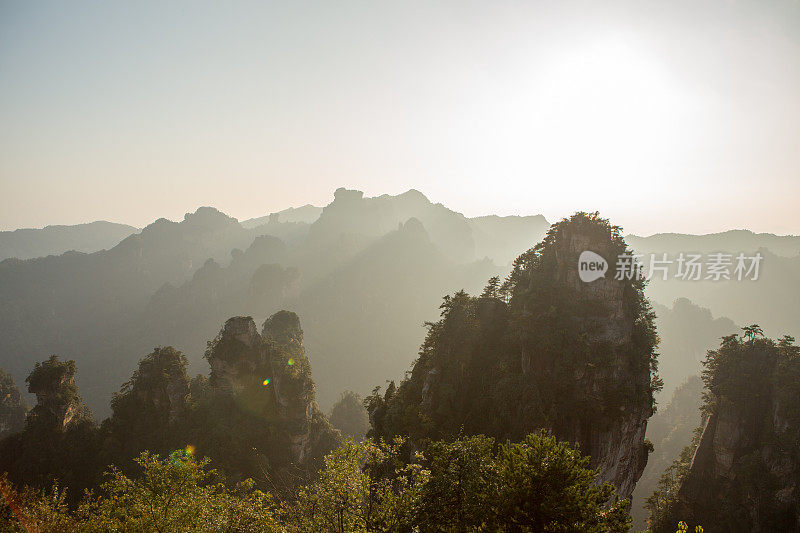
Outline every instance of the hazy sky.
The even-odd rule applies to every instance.
[[[708,232],[740,227],[779,233],[800,233],[800,1],[719,1],[543,2],[469,1],[179,2],[37,2],[0,0],[0,229],[105,219],[142,226],[161,216],[175,219],[203,204],[243,219],[306,203],[325,205],[339,186],[362,189],[369,196],[415,188],[465,215],[541,213],[553,221],[576,210],[598,210],[630,232]]]

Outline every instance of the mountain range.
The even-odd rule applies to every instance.
[[[162,218],[139,231],[129,226],[120,243],[92,252],[44,250],[39,258],[10,258],[0,262],[0,364],[21,383],[34,363],[54,353],[77,362],[81,392],[93,410],[104,415],[110,394],[131,374],[139,359],[159,345],[172,345],[188,354],[190,372],[201,371],[206,340],[214,336],[221,322],[231,316],[267,316],[281,309],[291,309],[302,318],[308,355],[313,364],[320,404],[327,408],[346,388],[365,394],[369,385],[402,376],[426,334],[422,324],[437,318],[436,309],[443,296],[458,290],[479,291],[490,276],[506,276],[515,257],[541,240],[550,225],[543,216],[489,216],[470,218],[429,200],[416,189],[394,196],[364,197],[362,192],[339,188],[328,206],[293,208],[242,222],[205,206],[176,223]],[[790,255],[799,238],[739,231],[705,236],[669,235],[629,238],[631,246],[639,253],[717,250],[764,251],[762,278],[756,282],[651,282],[645,292],[656,304],[659,318],[676,298],[685,297],[718,316],[731,318],[723,329],[760,319],[766,332],[798,334],[800,257]],[[668,384],[663,399],[685,378],[697,373],[701,354],[715,344],[716,333],[689,348],[677,346],[686,328],[675,327],[662,332],[662,365]]]

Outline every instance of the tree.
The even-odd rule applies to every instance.
[[[542,532],[628,532],[632,520],[627,512],[628,500],[618,500],[615,487],[608,483],[596,485],[598,471],[589,469],[589,458],[581,455],[577,448],[549,436],[543,432],[529,434],[523,442],[502,444],[498,450],[495,461],[498,492],[493,496],[496,521],[509,531]]]
[[[424,486],[418,506],[417,524],[425,531],[476,531],[492,522],[494,496],[499,487],[493,454],[494,439],[480,435],[471,437],[467,437],[450,442],[441,441],[433,442],[426,450],[426,465],[430,471],[430,479]]]
[[[648,523],[650,527],[660,527],[671,524],[673,507],[678,496],[678,492],[690,469],[692,459],[700,440],[702,426],[695,430],[691,444],[685,447],[677,458],[668,466],[659,479],[656,489],[646,500],[645,507],[649,514]]]
[[[499,276],[492,276],[488,281],[486,286],[481,294],[481,298],[497,298],[499,295],[499,289],[501,284]]]
[[[132,460],[143,450],[165,454],[176,448],[185,445],[187,437],[183,422],[189,401],[189,381],[186,370],[188,363],[185,355],[170,346],[156,348],[141,360],[131,379],[122,385],[120,392],[114,394],[111,401],[112,416],[102,423],[104,443],[104,464],[132,465]]]
[[[107,473],[108,478],[96,496],[89,492],[75,512],[70,512],[65,490],[56,483],[48,490],[26,488],[18,495],[2,477],[0,483],[6,505],[6,509],[0,509],[0,531],[38,531],[42,533],[114,531],[137,532],[256,532],[271,533],[285,530],[277,523],[277,503],[269,495],[254,489],[253,480],[248,480],[229,490],[223,483],[215,482],[218,473],[207,468],[208,459],[196,460],[190,450],[177,450],[165,458],[144,451],[135,461],[141,471],[140,476],[129,478],[113,466]]]
[[[109,478],[101,487],[103,496],[85,501],[78,512],[85,531],[100,531],[204,532],[209,531],[265,532],[280,531],[275,515],[273,502],[269,495],[253,489],[253,482],[249,480],[239,484],[230,492],[223,483],[213,483],[216,472],[207,468],[209,459],[196,460],[190,451],[179,450],[164,458],[144,452],[134,461],[142,470],[142,476],[130,479],[114,466],[107,474]]]
[[[575,448],[543,433],[534,433],[519,443],[496,444],[490,437],[475,436],[429,445],[429,459],[418,453],[410,464],[401,460],[410,443],[400,438],[391,443],[349,440],[325,457],[325,464],[317,480],[282,502],[256,489],[251,479],[229,488],[209,466],[209,459],[196,460],[191,447],[173,452],[165,458],[144,451],[135,461],[140,473],[132,477],[111,466],[99,491],[88,493],[75,511],[70,511],[64,491],[58,483],[46,491],[25,488],[19,496],[4,479],[0,478],[4,507],[0,507],[0,531],[70,531],[239,532],[337,533],[354,532],[396,533],[414,531],[437,532],[625,532],[630,524],[625,501],[619,501],[611,484],[597,485],[597,472],[588,468],[588,460]]]
[[[342,533],[346,532],[375,531],[388,532],[407,531],[412,524],[413,510],[418,501],[428,473],[418,464],[404,464],[400,459],[400,451],[405,442],[401,438],[390,444],[365,441],[356,443],[349,439],[346,443],[325,457],[325,465],[317,481],[301,490],[289,511],[289,530],[299,532],[309,531]]]
[[[752,325],[741,328],[744,332],[744,337],[747,341],[751,341],[755,339],[755,338],[759,336],[763,337],[763,331],[761,327],[757,324],[752,324]]]

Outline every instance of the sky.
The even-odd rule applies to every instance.
[[[796,1],[635,0],[628,2],[516,1],[210,2],[65,2],[0,0],[0,230],[105,220],[143,226],[161,217],[175,220],[205,204],[243,220],[292,206],[328,204],[339,186],[363,190],[367,196],[394,194],[413,188],[465,215],[543,214],[552,222],[577,210],[598,211],[631,233],[681,232],[704,233],[741,228],[781,234],[800,234],[800,3]]]

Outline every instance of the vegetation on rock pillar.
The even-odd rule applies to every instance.
[[[38,487],[49,487],[56,479],[70,488],[69,498],[76,502],[84,489],[97,483],[102,468],[99,457],[99,440],[90,412],[79,395],[75,381],[76,366],[74,361],[61,361],[54,355],[45,361],[37,363],[26,380],[29,392],[36,394],[37,404],[28,414],[24,430],[8,437],[0,443],[0,471],[7,472],[9,481],[19,484],[27,484]]]
[[[657,373],[656,335],[651,308],[643,293],[644,282],[637,277],[616,279],[612,270],[591,284],[580,281],[577,270],[580,253],[586,249],[601,254],[613,266],[618,256],[629,252],[619,230],[595,214],[578,213],[552,226],[543,242],[517,258],[510,276],[501,284],[493,277],[479,298],[460,291],[443,299],[440,321],[427,324],[428,331],[410,375],[394,391],[376,392],[367,399],[372,424],[371,437],[389,439],[397,435],[408,435],[415,446],[424,448],[426,441],[454,437],[460,434],[483,434],[502,439],[520,440],[536,429],[547,428],[560,440],[579,443],[581,448],[627,498],[643,469],[648,455],[643,431],[654,410],[654,392],[661,386]],[[626,467],[617,468],[621,456]],[[596,446],[603,441],[605,453]],[[610,449],[613,456],[603,456]]]
[[[650,522],[653,532],[667,532],[678,519],[726,531],[795,531],[800,524],[800,413],[797,400],[800,396],[800,350],[793,337],[785,336],[776,341],[764,337],[757,324],[743,328],[745,334],[724,337],[719,348],[708,352],[702,377],[706,387],[703,406],[707,421],[699,438],[663,477],[658,489],[648,501],[651,512]]]

